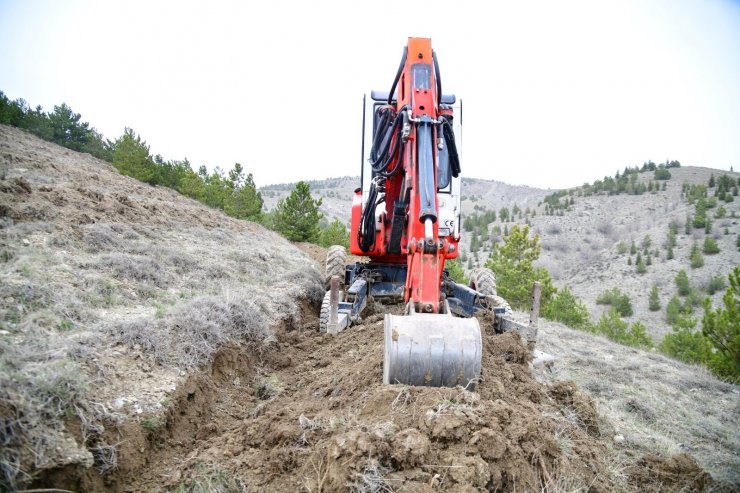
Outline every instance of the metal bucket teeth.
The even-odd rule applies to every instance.
[[[397,316],[386,314],[384,332],[384,384],[403,384],[419,386],[452,387],[458,385],[466,387],[472,382],[477,382],[481,369],[482,345],[480,328],[477,318],[461,318],[438,314],[413,314],[405,316]]]

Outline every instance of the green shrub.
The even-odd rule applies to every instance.
[[[601,318],[594,328],[594,332],[603,335],[616,342],[630,346],[649,348],[653,346],[652,340],[646,333],[645,327],[642,323],[637,322],[630,328],[628,323],[620,319],[619,312],[613,306],[607,313],[603,314]]]
[[[558,321],[576,329],[586,330],[590,330],[592,324],[590,318],[588,310],[585,305],[574,296],[569,287],[566,287],[558,291],[556,295],[547,306],[542,315],[547,319]]]
[[[667,180],[671,178],[671,174],[667,169],[663,168],[659,168],[655,170],[654,174],[654,178],[657,180]]]
[[[630,248],[630,255],[635,255],[637,252],[636,246],[634,240],[632,240]]]
[[[712,352],[711,344],[702,332],[693,330],[696,324],[695,319],[680,315],[673,324],[673,332],[665,336],[661,342],[659,347],[660,351],[671,357],[688,363],[701,364],[706,364],[710,357]]]
[[[667,323],[671,325],[675,324],[679,317],[681,313],[682,308],[681,303],[677,296],[674,295],[669,301],[666,307],[666,319]]]
[[[659,294],[658,290],[657,285],[654,284],[650,292],[649,299],[649,307],[650,311],[657,311],[661,309]]]
[[[609,305],[616,309],[621,316],[630,316],[633,314],[633,310],[629,296],[623,293],[616,286],[613,289],[604,291],[596,300],[597,304],[602,304]]]
[[[349,247],[349,232],[344,224],[340,220],[336,219],[320,231],[318,240],[318,244],[324,247],[328,247],[334,245],[341,245],[348,249]]]
[[[690,258],[690,264],[692,268],[701,268],[704,264],[704,259],[699,248],[697,243],[695,241],[691,249]]]
[[[314,199],[310,193],[310,185],[304,181],[299,181],[289,196],[281,199],[275,209],[274,223],[277,231],[291,241],[298,241],[317,242],[319,235],[319,223],[323,215],[319,210],[323,199]]]
[[[703,253],[708,254],[714,254],[719,253],[720,249],[716,241],[712,237],[708,237],[704,239],[703,248]]]
[[[627,252],[628,248],[625,242],[624,241],[620,241],[617,246],[617,251],[619,255],[624,254]]]
[[[485,265],[495,273],[497,281],[498,294],[504,298],[515,308],[525,308],[529,306],[533,282],[538,281],[542,284],[541,299],[541,304],[544,310],[556,291],[549,273],[545,268],[535,267],[534,263],[539,257],[541,250],[539,235],[529,238],[529,226],[514,225],[502,243],[496,245]]]
[[[646,265],[645,264],[640,258],[636,265],[636,271],[638,274],[642,274],[646,273],[647,269]]]
[[[681,296],[685,296],[689,294],[690,290],[690,285],[689,280],[687,274],[685,270],[681,269],[675,279],[675,281],[678,287],[678,292]]]
[[[723,276],[717,275],[718,276],[710,277],[708,282],[706,290],[708,294],[712,295],[719,291],[723,290],[726,286],[726,284]]]
[[[685,313],[693,313],[693,308],[701,305],[702,301],[702,296],[698,289],[691,288],[684,302]]]
[[[457,259],[454,259],[446,261],[445,266],[451,279],[455,281],[456,283],[464,285],[468,285],[469,279],[465,274],[460,261]]]
[[[714,351],[709,361],[709,367],[715,373],[734,382],[740,382],[740,267],[735,267],[728,277],[730,285],[723,297],[723,306],[713,310],[709,299],[704,300],[704,316],[702,322],[702,333],[712,344]]]

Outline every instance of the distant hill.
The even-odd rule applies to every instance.
[[[671,329],[665,320],[665,306],[676,292],[675,277],[681,269],[685,269],[693,286],[700,289],[706,287],[711,277],[721,276],[726,279],[733,266],[740,265],[740,254],[735,244],[739,232],[740,210],[740,198],[730,203],[722,202],[708,214],[712,217],[720,205],[726,209],[725,217],[714,221],[711,236],[719,244],[720,254],[705,256],[705,266],[692,270],[689,265],[689,253],[694,240],[701,246],[706,235],[704,230],[694,230],[687,236],[684,227],[687,215],[695,209],[682,198],[682,185],[707,184],[711,175],[717,177],[726,174],[736,180],[740,174],[702,167],[670,168],[671,179],[656,182],[653,171],[640,172],[637,177],[637,184],[665,183],[666,189],[634,195],[600,193],[585,197],[581,186],[561,191],[561,204],[572,199],[573,204],[554,212],[561,215],[549,215],[545,197],[559,191],[511,185],[496,181],[463,177],[462,188],[463,196],[462,205],[463,219],[491,210],[496,211],[496,220],[486,225],[485,233],[479,228],[475,233],[463,230],[461,243],[462,265],[468,271],[484,264],[492,249],[494,241],[501,241],[505,229],[517,224],[530,224],[532,231],[540,235],[542,248],[539,264],[549,269],[558,287],[570,286],[575,294],[585,302],[595,321],[610,307],[596,304],[596,298],[607,288],[617,287],[631,297],[635,315],[626,318],[630,323],[641,319],[656,342]],[[322,209],[328,220],[339,219],[349,225],[349,208],[353,191],[359,184],[359,177],[340,177],[310,182],[313,195],[323,197]],[[627,265],[629,254],[618,254],[617,247],[621,240],[629,246],[633,240],[639,248],[646,235],[651,239],[651,251],[659,250],[657,256],[651,255],[652,263],[644,274],[637,274],[632,254],[633,265]],[[294,184],[269,185],[261,189],[268,211],[291,191]],[[666,240],[670,221],[678,223],[677,245],[672,261],[666,258]],[[648,309],[648,294],[654,283],[660,292],[661,310],[653,312]],[[507,222],[500,222],[500,211],[505,206],[511,214],[516,206],[522,213]],[[479,252],[470,252],[473,236],[478,236]],[[719,292],[713,295],[715,303],[723,295]]]

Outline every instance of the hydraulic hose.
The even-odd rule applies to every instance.
[[[407,59],[408,47],[404,47],[401,61],[396,75],[388,96],[387,104],[392,104],[393,96],[403,71]]]
[[[362,251],[367,252],[371,251],[375,247],[376,231],[376,224],[375,213],[377,206],[385,201],[385,179],[374,178],[371,183],[367,201],[362,213],[360,224],[358,231],[358,243]]]
[[[437,102],[438,108],[441,103],[442,95],[442,88],[440,72],[439,66],[435,51],[432,51],[432,55],[435,73],[436,84],[437,94]]]
[[[461,170],[460,166],[460,162],[455,140],[454,131],[452,125],[452,117],[441,116],[440,118],[442,130],[445,142],[448,147],[448,151],[450,163],[450,166],[453,177],[458,177]]]
[[[404,116],[403,110],[396,114],[391,107],[385,107],[378,110],[380,116],[375,131],[375,137],[371,148],[370,157],[370,164],[373,170],[374,174],[387,178],[396,174],[401,168],[399,157],[403,155],[405,144],[402,138],[402,124]],[[392,170],[388,172],[388,168],[395,159],[396,164]]]

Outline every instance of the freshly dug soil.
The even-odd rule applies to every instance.
[[[593,410],[572,386],[550,389],[534,381],[528,365],[530,353],[516,334],[491,335],[489,320],[480,319],[485,335],[482,379],[476,389],[411,387],[399,385],[382,386],[382,310],[400,311],[400,307],[375,307],[378,312],[336,336],[317,333],[315,318],[299,328],[281,328],[276,348],[258,360],[251,361],[252,371],[247,376],[235,365],[216,358],[211,377],[222,384],[219,395],[195,387],[170,415],[159,445],[151,450],[149,464],[117,485],[126,491],[155,491],[197,481],[207,469],[223,471],[250,491],[342,491],[353,488],[360,491],[535,491],[566,476],[571,484],[589,485],[595,490],[610,490],[604,460],[606,449],[593,435],[598,435],[597,417],[579,409]],[[217,400],[194,423],[187,402],[199,402],[198,393],[208,393]]]

